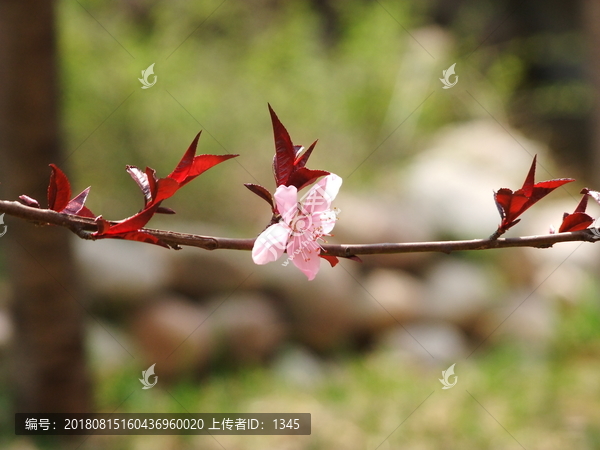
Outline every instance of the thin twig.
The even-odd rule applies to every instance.
[[[398,243],[353,244],[326,244],[322,246],[327,255],[342,257],[350,257],[356,255],[412,253],[425,252],[437,252],[450,253],[456,251],[481,250],[514,247],[548,248],[558,243],[579,241],[594,242],[600,239],[597,229],[587,229],[573,232],[510,238],[493,238],[453,241]],[[66,227],[83,239],[94,239],[90,232],[96,231],[97,227],[93,219],[59,213],[51,210],[30,207],[17,202],[0,200],[0,212],[42,225],[54,225]],[[155,236],[172,247],[183,246],[190,246],[202,248],[208,250],[223,249],[244,250],[248,251],[252,249],[255,239],[242,239],[206,236],[145,228],[140,230]]]

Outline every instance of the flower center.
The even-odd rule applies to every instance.
[[[294,235],[302,235],[311,228],[312,224],[312,216],[306,214],[299,210],[297,214],[294,218],[290,224],[290,228],[291,228]]]

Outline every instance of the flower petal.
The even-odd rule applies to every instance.
[[[321,267],[321,258],[319,258],[319,250],[313,250],[297,256],[291,260],[297,268],[301,270],[303,274],[307,277],[309,281],[314,280]]]
[[[303,238],[302,236],[295,236],[290,242],[287,249],[290,258],[295,266],[305,274],[309,281],[314,279],[320,268],[320,260],[319,256],[320,250],[320,246],[315,241]]]
[[[310,188],[307,194],[301,200],[301,210],[307,214],[323,212],[329,209],[333,200],[334,200],[342,184],[342,178],[334,174],[330,174],[322,179]]]
[[[277,188],[274,195],[278,212],[282,217],[284,221],[288,224],[292,221],[297,211],[297,190],[295,186],[284,186],[282,185]]]
[[[277,223],[269,227],[259,235],[254,244],[252,251],[252,257],[254,262],[259,265],[263,265],[276,260],[279,259],[284,252],[291,230],[285,223]]]
[[[321,214],[320,219],[321,231],[323,235],[328,235],[333,229],[337,221],[337,214],[335,210],[328,210]]]

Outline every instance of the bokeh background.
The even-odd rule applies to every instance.
[[[227,237],[255,237],[270,220],[269,206],[242,186],[258,182],[273,191],[271,164],[274,147],[267,102],[273,106],[295,142],[306,146],[319,139],[309,167],[334,172],[345,180],[335,204],[341,211],[331,244],[483,238],[493,233],[499,221],[492,191],[520,186],[536,153],[538,157],[537,181],[561,176],[578,178],[527,212],[509,236],[543,234],[575,208],[582,187],[600,188],[600,150],[597,87],[600,10],[595,2],[297,0],[111,1],[64,0],[51,2],[5,2],[0,9],[2,162],[2,199],[14,200],[18,194],[36,195],[43,205],[50,161],[68,171],[75,192],[92,185],[88,206],[109,220],[127,217],[143,206],[139,190],[124,170],[126,164],[154,167],[162,177],[171,171],[197,132],[203,129],[198,153],[240,153],[240,157],[209,170],[167,202],[178,214],[152,219],[151,227]],[[0,240],[0,441],[3,448],[176,449],[421,449],[454,448],[600,449],[600,286],[597,280],[600,247],[571,242],[552,249],[511,249],[469,253],[372,256],[323,269],[312,283],[291,265],[255,266],[247,252],[166,249],[125,241],[82,242],[65,230],[41,228],[6,216],[8,231]],[[308,412],[312,414],[312,436],[146,436],[31,439],[13,436],[13,412]],[[138,378],[153,363],[159,380],[154,389],[142,390]],[[138,77],[153,62],[157,84],[143,91]],[[445,391],[438,379],[454,363],[458,385]],[[442,72],[455,62],[458,83],[442,90]],[[590,214],[600,216],[600,206],[590,203]]]

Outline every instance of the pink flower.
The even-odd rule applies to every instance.
[[[336,218],[335,212],[330,209],[331,203],[336,196],[342,183],[342,179],[334,174],[330,174],[315,184],[298,203],[297,187],[280,185],[274,194],[277,210],[281,216],[281,221],[269,227],[259,235],[255,242],[252,252],[252,256],[255,263],[260,265],[278,260],[286,249],[290,259],[310,280],[314,279],[320,268],[320,260],[319,256],[321,248],[317,240],[330,233],[335,226]]]

